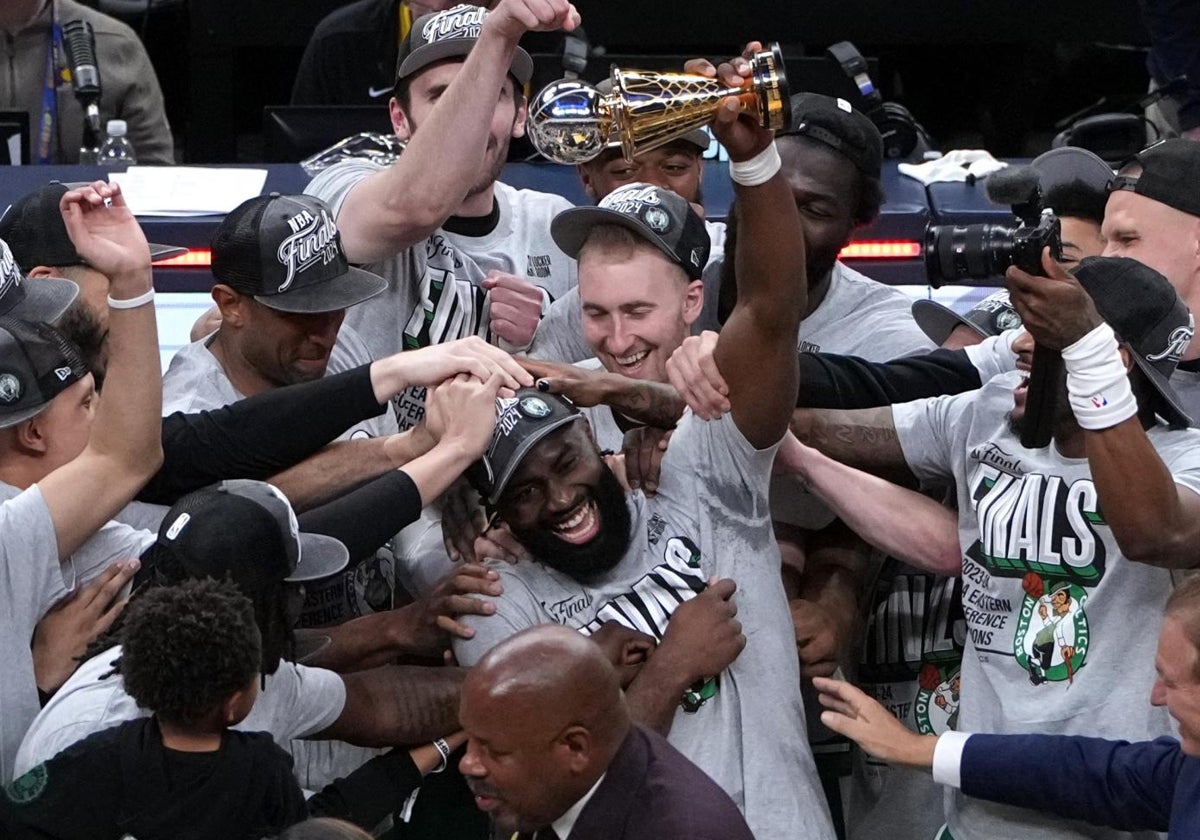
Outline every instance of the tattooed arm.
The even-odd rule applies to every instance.
[[[520,362],[536,379],[540,390],[565,396],[580,407],[590,407],[602,404],[612,408],[615,414],[639,424],[667,429],[674,428],[686,405],[674,388],[662,383],[632,379],[600,369],[585,368],[574,365],[520,358]]]
[[[877,408],[850,410],[798,409],[793,412],[791,429],[799,440],[839,462],[906,485],[915,485],[915,478],[908,466],[899,440],[890,405]]]
[[[337,739],[361,746],[395,746],[429,741],[458,729],[458,696],[465,669],[390,665],[341,676],[346,688],[345,704],[337,720],[314,737],[320,739]]]

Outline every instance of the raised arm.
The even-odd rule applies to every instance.
[[[712,130],[728,151],[741,230],[734,257],[740,283],[738,301],[722,331],[714,353],[716,365],[729,385],[728,398],[734,421],[750,443],[760,449],[777,443],[786,431],[798,388],[796,339],[807,298],[804,233],[791,192],[781,171],[771,132],[761,127],[755,118],[739,116],[736,100],[727,98],[719,110]],[[749,63],[742,57],[720,67],[721,78],[735,85],[750,75]],[[746,49],[759,50],[762,45],[751,43]]]
[[[944,575],[960,574],[962,561],[956,514],[944,506],[919,493],[840,463],[803,444],[790,434],[785,439],[776,458],[775,470],[799,475],[845,524],[873,546],[916,567]]]
[[[1133,414],[1122,419],[1090,416],[1086,395],[1081,409],[1077,398],[1070,401],[1081,430],[1083,445],[1103,514],[1123,554],[1131,560],[1165,568],[1193,568],[1200,565],[1200,494],[1178,483],[1148,438],[1143,420],[1148,415],[1147,406],[1132,405]],[[1090,297],[1077,279],[1053,262],[1047,252],[1042,263],[1047,276],[1035,278],[1014,268],[1009,271],[1008,280],[1014,306],[1038,345],[1062,350],[1068,374],[1068,390],[1074,389],[1073,381],[1088,382],[1085,377],[1072,380],[1076,373],[1098,370],[1106,357],[1128,369],[1134,362],[1122,356],[1108,326],[1100,327],[1101,319]],[[1116,387],[1099,392],[1116,404]]]
[[[429,235],[457,209],[480,176],[479,163],[484,158],[498,98],[504,94],[504,82],[519,39],[526,31],[571,30],[579,23],[579,15],[568,0],[502,0],[486,18],[480,36],[457,75],[440,95],[434,108],[409,140],[398,161],[387,169],[366,178],[349,192],[338,214],[337,223],[350,262],[373,262],[385,259]],[[392,99],[393,125],[402,125],[398,103]],[[515,103],[517,119],[524,121],[524,103]]]
[[[67,191],[59,203],[70,239],[88,265],[110,278],[109,300],[118,302],[109,309],[109,363],[104,397],[99,403],[86,446],[80,455],[38,482],[54,523],[60,558],[66,558],[132,499],[144,483],[156,472],[162,460],[161,433],[162,386],[153,295],[130,309],[120,304],[153,292],[149,246],[141,229],[126,205],[118,185],[98,181],[88,186]]]

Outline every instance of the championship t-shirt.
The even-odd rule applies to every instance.
[[[1067,734],[1140,741],[1172,733],[1168,711],[1148,704],[1163,606],[1172,589],[1171,572],[1124,558],[1106,521],[1086,459],[1064,457],[1053,444],[1037,451],[1023,448],[1008,419],[1020,373],[996,377],[975,392],[892,406],[895,424],[907,462],[921,481],[956,485],[962,551],[962,602],[967,635],[962,667],[958,728],[966,732]],[[1016,837],[1040,840],[1129,836],[1016,808],[985,803],[953,791],[947,794],[948,827],[957,840]],[[1172,431],[1159,424],[1146,433],[1176,482],[1187,492],[1200,492],[1200,431]]]
[[[807,742],[791,621],[780,577],[780,558],[769,520],[766,488],[776,446],[756,451],[742,435],[729,415],[707,423],[686,412],[663,459],[659,492],[651,500],[636,492],[628,498],[632,522],[632,544],[615,568],[585,584],[539,563],[497,564],[504,590],[492,616],[463,618],[476,631],[472,640],[455,639],[455,652],[461,665],[473,665],[494,645],[526,627],[554,622],[591,634],[609,620],[662,639],[674,609],[703,590],[711,576],[733,579],[739,587],[734,597],[748,645],[722,674],[692,687],[681,700],[668,740],[720,784],[740,807],[756,837],[832,838],[833,831]]]

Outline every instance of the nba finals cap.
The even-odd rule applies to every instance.
[[[879,130],[868,116],[853,108],[846,100],[815,93],[799,93],[791,97],[791,128],[778,133],[777,137],[793,135],[805,137],[828,146],[850,160],[861,173],[873,178],[880,178],[883,155],[883,142]]]
[[[1194,186],[1200,182],[1200,143],[1182,138],[1173,138],[1156,143],[1139,152],[1123,169],[1140,165],[1141,173],[1119,174],[1112,182],[1112,190],[1127,190],[1159,202],[1194,216],[1200,216],[1200,192]]]
[[[143,555],[143,568],[137,575],[158,575],[170,579],[179,574],[189,577],[232,578],[245,593],[252,593],[278,582],[303,582],[325,578],[344,569],[349,559],[348,550],[337,538],[300,532],[295,514],[284,494],[266,482],[240,479],[226,481],[185,495],[173,505],[162,522],[156,543]]]
[[[60,210],[61,197],[70,189],[80,185],[52,182],[21,197],[6,209],[0,220],[0,238],[8,242],[18,265],[26,272],[39,265],[50,267],[86,265],[86,261],[79,255],[67,232]],[[166,259],[188,253],[188,248],[150,243],[151,260]]]
[[[274,310],[293,313],[322,313],[344,309],[374,297],[386,289],[386,281],[372,273],[350,266],[340,242],[340,234],[324,202],[312,196],[271,194],[248,199],[229,213],[219,227],[212,243],[212,274],[218,281]]]
[[[448,9],[425,14],[416,19],[399,48],[396,75],[397,80],[403,79],[433,63],[447,58],[466,57],[480,36],[488,10],[477,5],[461,4]],[[528,84],[533,72],[533,62],[529,54],[518,46],[514,51],[508,71],[523,86]]]
[[[1191,420],[1169,380],[1194,334],[1194,323],[1190,312],[1168,281],[1156,271],[1133,259],[1109,257],[1088,257],[1081,261],[1073,274],[1093,300],[1098,313],[1112,328],[1120,341],[1128,347],[1135,362],[1161,399],[1156,411],[1174,427],[1190,427]]]
[[[8,245],[0,239],[0,314],[33,322],[51,323],[59,318],[75,300],[79,291],[78,286],[72,281],[59,278],[42,278],[31,280],[23,275]]]
[[[672,191],[644,183],[636,182],[618,188],[606,196],[594,207],[574,207],[559,213],[552,221],[551,234],[554,241],[563,252],[577,259],[591,229],[597,225],[612,224],[627,228],[659,249],[673,262],[682,267],[691,279],[700,279],[709,257],[710,239],[703,221],[687,201]]]
[[[537,443],[559,428],[584,416],[570,402],[561,396],[544,393],[531,388],[517,390],[513,398],[500,398],[496,399],[497,417],[491,444],[483,456],[468,469],[467,476],[477,491],[491,504],[496,504],[520,463]]]
[[[1101,158],[1089,150],[1072,146],[1062,146],[1048,151],[1033,159],[1030,165],[1037,173],[1039,186],[1044,196],[1057,189],[1081,182],[1086,188],[1101,193],[1106,193],[1114,177],[1113,169]]]
[[[20,320],[4,316],[0,318],[0,428],[8,428],[33,417],[45,410],[53,399],[88,373],[88,369],[78,349],[67,339],[47,324]]]
[[[912,315],[917,324],[928,337],[939,346],[945,342],[955,328],[961,325],[969,328],[983,338],[998,335],[1006,330],[1022,327],[1021,319],[1010,303],[1008,291],[1002,290],[983,298],[966,313],[962,315],[943,305],[931,300],[915,300],[912,306]]]

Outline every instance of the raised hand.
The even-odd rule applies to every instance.
[[[765,150],[774,140],[773,132],[763,127],[755,113],[742,113],[738,97],[731,96],[723,100],[716,113],[712,125],[713,133],[726,149],[734,162],[748,160]],[[741,56],[736,57],[715,67],[706,59],[693,59],[685,64],[685,70],[691,73],[718,78],[729,87],[748,87],[752,76],[749,58],[763,49],[761,42],[753,41],[747,44]]]
[[[406,350],[375,362],[371,368],[372,383],[379,401],[383,402],[411,386],[435,386],[460,374],[467,374],[481,382],[499,374],[503,387],[512,388],[527,387],[533,384],[533,377],[508,353],[476,336],[466,338],[418,349]]]
[[[140,293],[150,289],[151,257],[147,240],[138,222],[127,206],[118,184],[96,181],[89,185],[67,191],[60,199],[60,210],[69,236],[80,256],[93,268],[108,277],[114,288],[126,292]]]
[[[581,18],[573,4],[564,0],[501,0],[486,18],[485,27],[493,28],[504,37],[514,43],[527,31],[552,31],[560,29],[570,32],[579,25]]]
[[[1058,350],[1073,344],[1102,322],[1090,297],[1077,280],[1051,257],[1049,248],[1044,248],[1042,256],[1042,265],[1045,276],[1035,277],[1012,265],[1006,273],[1006,282],[1013,307],[1021,317],[1024,327],[1033,338],[1037,346]]]
[[[494,374],[484,383],[466,374],[460,374],[429,390],[426,402],[426,426],[438,440],[439,445],[449,443],[458,445],[473,458],[481,456],[491,442],[496,416],[495,401],[503,382],[501,374]]]
[[[579,407],[592,407],[602,403],[606,394],[604,385],[605,371],[584,368],[577,365],[539,360],[523,357],[517,357],[517,361],[534,377],[538,389],[548,393],[563,395]]]

